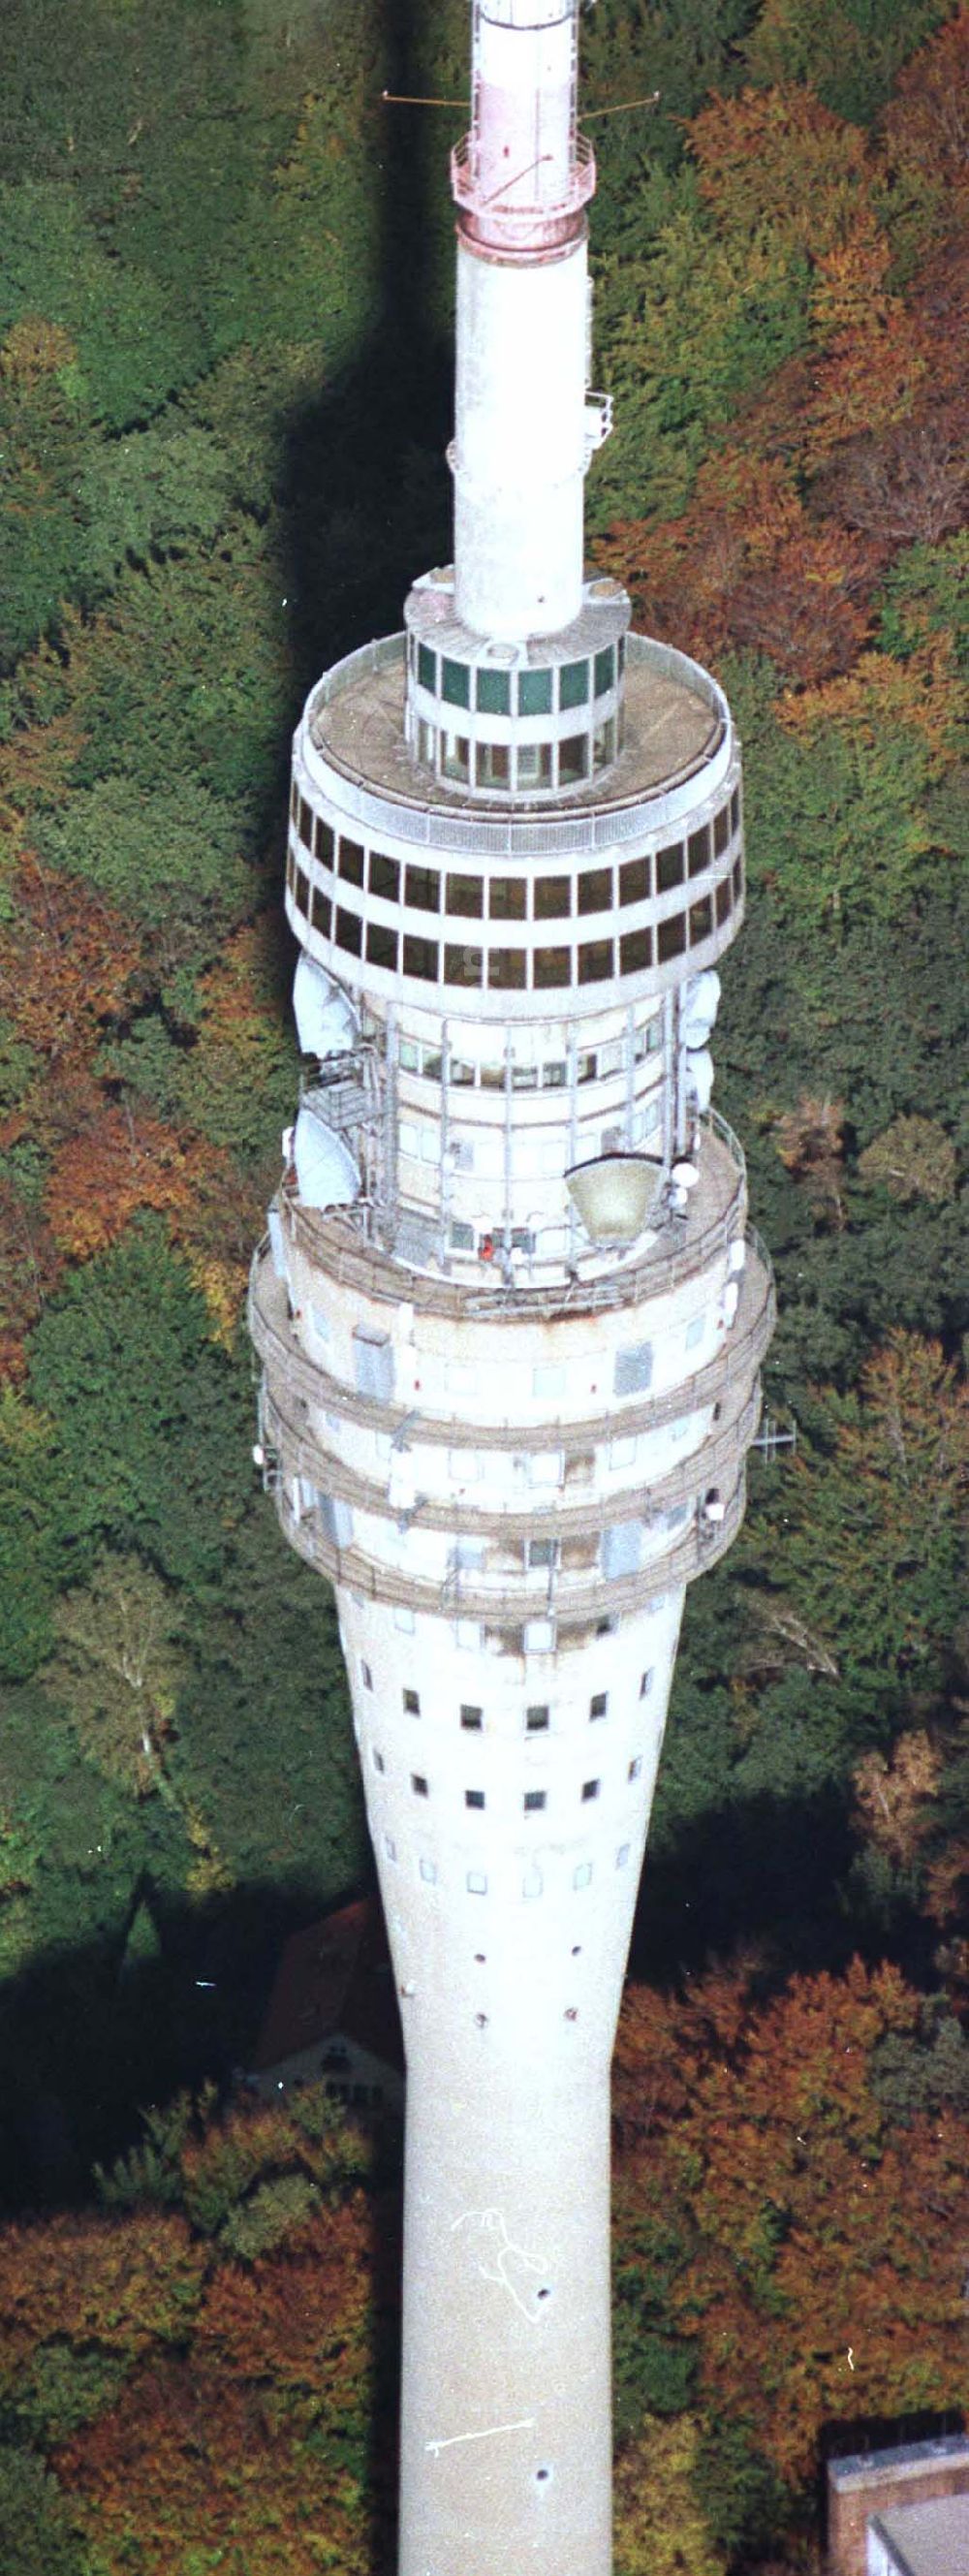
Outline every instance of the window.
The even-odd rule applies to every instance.
[[[493,668],[479,667],[476,676],[476,702],[478,711],[508,716],[511,710],[511,676],[509,671]]]
[[[614,971],[614,948],[611,939],[580,944],[578,951],[578,979],[580,984],[603,982],[611,979]]]
[[[356,842],[340,837],[338,871],[341,878],[361,888],[364,883],[364,852],[362,847]]]
[[[525,989],[527,958],[525,950],[490,950],[488,957],[488,983],[490,989]]]
[[[581,1796],[583,1802],[589,1802],[597,1799],[600,1793],[601,1781],[597,1778],[583,1782]]]
[[[318,815],[314,827],[314,850],[318,861],[332,869],[334,849],[334,834],[331,827]]]
[[[592,1864],[587,1861],[577,1865],[573,1873],[573,1888],[577,1890],[585,1887],[591,1882],[592,1874]]]
[[[706,1320],[705,1313],[701,1313],[692,1318],[686,1329],[685,1338],[685,1350],[692,1350],[698,1347],[703,1340]]]
[[[417,1774],[411,1774],[411,1791],[416,1795],[424,1797],[428,1796],[428,1782],[426,1776]]]
[[[403,972],[416,978],[433,982],[437,981],[439,951],[436,942],[404,934],[403,943]]]
[[[524,878],[494,878],[489,884],[489,917],[502,919],[525,919],[527,911],[527,885]]]
[[[642,971],[649,968],[652,963],[652,931],[645,927],[622,937],[619,944],[620,954],[620,972],[624,975]]]
[[[388,1833],[383,1836],[383,1846],[386,1857],[392,1862],[396,1861],[397,1854],[395,1841]]]
[[[525,789],[531,786],[550,786],[552,779],[552,749],[549,743],[526,744],[520,743],[517,752],[517,784],[519,789]]]
[[[578,1053],[576,1060],[576,1082],[580,1084],[596,1080],[598,1073],[598,1058],[595,1051]]]
[[[643,857],[626,862],[619,869],[619,900],[621,905],[628,905],[648,900],[650,893],[650,864],[648,858]]]
[[[562,710],[570,709],[585,704],[589,697],[589,664],[586,659],[561,665],[559,672],[559,705]]]
[[[740,820],[740,793],[739,786],[734,788],[730,801],[731,832],[735,834],[738,829]]]
[[[422,1857],[419,1866],[421,1879],[428,1883],[436,1883],[438,1876],[437,1864],[431,1859],[426,1857]]]
[[[658,895],[667,892],[683,882],[684,870],[684,855],[682,845],[667,845],[656,853],[656,882]]]
[[[311,809],[304,798],[300,795],[299,802],[299,814],[298,829],[300,839],[309,850],[312,846],[312,838],[313,818]]]
[[[732,907],[732,897],[730,880],[728,876],[717,888],[715,902],[717,927],[723,926],[729,918]]]
[[[352,1338],[356,1392],[382,1403],[389,1403],[393,1395],[394,1381],[394,1354],[390,1336],[373,1328],[356,1326]]]
[[[372,921],[366,927],[366,956],[369,963],[376,967],[392,973],[396,972],[397,966],[398,940],[397,931]]]
[[[561,1397],[565,1391],[565,1372],[563,1367],[552,1364],[538,1364],[533,1368],[532,1379],[532,1389],[534,1397],[538,1399],[553,1399]]]
[[[433,768],[435,764],[438,738],[435,730],[427,721],[421,720],[418,726],[418,755],[421,761],[429,767]]]
[[[617,1848],[616,1859],[616,1868],[624,1868],[628,1862],[630,1854],[630,1847],[628,1843],[624,1843]]]
[[[606,723],[596,727],[593,737],[593,765],[596,771],[606,767],[614,760],[616,753],[616,727],[614,719],[610,718]]]
[[[729,805],[723,805],[714,819],[714,853],[718,858],[726,850],[730,836],[730,812]]]
[[[739,857],[734,864],[732,875],[733,896],[735,905],[740,901],[743,888],[743,870],[742,861]]]
[[[642,1673],[640,1682],[639,1693],[640,1700],[649,1696],[652,1692],[654,1680],[653,1668],[649,1668]]]
[[[332,925],[332,900],[318,888],[314,887],[312,895],[312,925],[326,938],[330,938]]]
[[[369,884],[371,895],[396,904],[399,900],[400,868],[397,860],[379,851],[372,850],[370,856]]]
[[[589,1709],[589,1715],[590,1721],[605,1718],[608,1712],[608,1693],[602,1692],[593,1695],[590,1700]]]
[[[470,706],[470,674],[468,666],[454,661],[444,656],[441,665],[441,696],[446,702],[464,708]]]
[[[691,906],[689,916],[690,945],[698,944],[710,936],[713,928],[712,898],[708,895]]]
[[[517,1091],[535,1090],[538,1085],[538,1073],[536,1067],[515,1063],[512,1067],[512,1090]]]
[[[527,1706],[526,1713],[526,1732],[533,1733],[548,1731],[550,1724],[550,1707],[546,1704]]]
[[[423,643],[419,643],[417,655],[417,674],[419,685],[435,694],[437,693],[437,658],[435,653]]]
[[[611,645],[596,654],[594,661],[594,683],[596,697],[606,693],[615,685],[615,648]]]
[[[460,1723],[462,1728],[471,1731],[483,1731],[483,1711],[480,1706],[472,1704],[461,1704],[460,1711]]]
[[[577,881],[578,910],[580,914],[595,913],[612,909],[612,871],[609,867],[581,873]]]
[[[511,779],[511,756],[509,745],[489,742],[478,743],[476,754],[476,783],[482,787],[509,788]]]
[[[710,863],[710,841],[709,826],[705,825],[689,836],[687,845],[688,859],[688,873],[692,877],[704,872]]]
[[[523,1802],[523,1808],[526,1813],[539,1811],[545,1809],[547,1802],[547,1793],[543,1790],[531,1790],[524,1793]]]
[[[348,953],[360,957],[362,949],[362,923],[360,917],[338,908],[336,914],[336,940],[338,945]]]
[[[565,986],[571,982],[571,952],[567,946],[536,950],[534,955],[533,982],[535,989]]]
[[[589,742],[586,734],[562,739],[559,744],[559,783],[563,786],[579,782],[588,776],[589,766]]]
[[[467,1892],[484,1895],[487,1891],[487,1878],[485,1874],[476,1871],[472,1871],[467,1874],[466,1883]]]
[[[538,1869],[532,1868],[524,1874],[522,1881],[522,1896],[527,1899],[533,1899],[541,1896],[543,1888],[542,1874]]]
[[[295,903],[299,911],[308,919],[310,906],[310,892],[308,875],[298,866],[294,869],[294,881],[293,890]]]
[[[470,745],[468,739],[448,732],[442,736],[441,770],[444,777],[468,784],[470,774]]]
[[[476,988],[482,985],[482,952],[472,947],[447,943],[444,949],[444,981],[448,984],[465,988]]]
[[[473,1252],[475,1243],[474,1227],[467,1222],[455,1220],[450,1225],[450,1245],[456,1251]]]
[[[408,907],[438,911],[440,903],[440,878],[437,870],[408,864],[405,871],[405,901]]]
[[[680,915],[659,924],[657,936],[657,953],[658,963],[663,963],[682,953],[685,947],[686,927],[684,916]]]
[[[403,1708],[405,1713],[416,1715],[420,1715],[420,1698],[418,1692],[412,1688],[404,1688],[402,1695]]]
[[[545,1065],[542,1069],[542,1088],[557,1089],[565,1087],[567,1075],[567,1068],[564,1060]]]
[[[558,1542],[554,1539],[536,1539],[528,1542],[528,1564],[531,1569],[555,1568],[558,1556]]]
[[[518,711],[521,716],[534,716],[550,714],[552,706],[552,674],[550,669],[523,669],[518,672]]]
[[[563,918],[571,913],[572,880],[568,877],[540,877],[535,880],[533,892],[533,913],[536,920]]]
[[[446,881],[446,909],[449,913],[464,917],[481,917],[483,910],[483,895],[482,880],[478,877],[450,874]]]
[[[485,1793],[480,1790],[465,1790],[464,1797],[466,1807],[478,1810],[483,1810],[485,1806]]]
[[[297,783],[294,777],[291,785],[290,806],[290,813],[293,823],[298,825],[299,794]]]
[[[372,1752],[372,1758],[373,1766],[378,1773],[384,1773],[385,1767],[384,1758],[382,1754],[378,1749],[374,1748]]]
[[[403,1633],[413,1634],[415,1630],[415,1615],[412,1609],[407,1604],[399,1604],[394,1607],[393,1621],[396,1628]]]
[[[617,1350],[614,1356],[614,1395],[621,1396],[647,1392],[651,1386],[653,1353],[651,1344],[643,1342]]]
[[[362,1659],[360,1668],[361,1672],[361,1677],[365,1688],[372,1691],[373,1687],[373,1683],[371,1667],[367,1661]]]
[[[627,1776],[630,1783],[641,1776],[642,1768],[642,1757],[638,1756],[629,1761]]]

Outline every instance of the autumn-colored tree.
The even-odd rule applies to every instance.
[[[43,1678],[52,1695],[64,1705],[86,1753],[107,1774],[143,1797],[160,1791],[174,1803],[165,1757],[185,1661],[177,1646],[178,1618],[175,1594],[138,1557],[104,1554],[99,1559],[86,1586],[64,1593],[55,1612],[57,1647]]]
[[[845,1222],[843,1191],[843,1138],[844,1104],[804,1094],[793,1109],[782,1114],[776,1125],[777,1148],[786,1169],[804,1185],[821,1214],[840,1228]]]
[[[15,909],[11,918],[0,924],[0,1006],[40,1053],[55,1062],[70,1048],[92,1042],[101,1023],[111,1019],[129,1001],[140,971],[139,946],[130,924],[90,886],[25,857],[15,882]]]
[[[855,1770],[854,1779],[857,1814],[863,1835],[900,1867],[910,1864],[929,1827],[932,1801],[938,1796],[942,1766],[941,1754],[923,1728],[902,1734],[897,1740],[890,1760],[876,1751],[864,1757]]]
[[[886,1189],[894,1198],[906,1204],[921,1199],[931,1202],[943,1202],[951,1198],[957,1185],[958,1161],[955,1145],[938,1122],[918,1115],[900,1116],[860,1154],[858,1164],[859,1178],[869,1187]]]

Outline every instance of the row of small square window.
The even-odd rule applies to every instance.
[[[520,1092],[566,1088],[569,1077],[569,1063],[563,1058],[539,1066],[514,1062],[477,1065],[451,1054],[447,1062],[447,1084],[452,1088],[479,1087],[492,1090]],[[619,1038],[599,1048],[576,1051],[575,1080],[577,1085],[611,1078],[627,1069],[626,1041]],[[440,1045],[423,1046],[409,1039],[400,1039],[398,1061],[400,1071],[440,1084],[444,1077],[444,1059]],[[662,1048],[662,1030],[659,1015],[634,1029],[632,1043],[633,1063],[638,1064]]]
[[[551,1719],[551,1704],[533,1704],[525,1708],[525,1733],[537,1733],[549,1730]],[[481,1705],[460,1703],[460,1726],[467,1731],[482,1731],[484,1727],[484,1711]],[[588,1714],[590,1722],[606,1718],[609,1711],[609,1692],[597,1692],[590,1697]],[[420,1693],[410,1685],[402,1688],[402,1706],[405,1714],[416,1716],[421,1714]],[[649,1696],[653,1690],[654,1673],[651,1667],[641,1673],[638,1696],[641,1700]],[[368,1661],[361,1659],[361,1677],[365,1688],[370,1692],[374,1688],[372,1670]],[[542,1541],[531,1545],[543,1545]]]
[[[522,1879],[522,1895],[526,1898],[538,1898],[543,1892],[542,1872],[533,1865]],[[471,1869],[465,1875],[465,1887],[468,1894],[483,1895],[488,1894],[488,1878],[485,1872]],[[584,1861],[575,1865],[572,1874],[572,1888],[577,1891],[590,1886],[593,1876],[593,1862]],[[419,1876],[428,1884],[437,1884],[439,1874],[437,1862],[424,1855],[419,1861]],[[615,1868],[624,1868],[629,1862],[632,1848],[630,1842],[622,1842],[615,1851]],[[398,1856],[396,1841],[389,1833],[383,1836],[383,1848],[386,1858],[395,1864]]]
[[[563,711],[587,704],[591,695],[599,697],[613,690],[624,662],[624,638],[595,654],[552,667],[520,667],[514,671],[487,665],[472,666],[438,653],[412,636],[410,642],[411,661],[419,686],[456,707],[471,708],[472,700],[480,713],[533,717],[553,713],[553,703]]]
[[[546,1789],[531,1789],[523,1792],[522,1805],[524,1813],[543,1812],[549,1803]],[[486,1792],[476,1788],[463,1791],[465,1808],[484,1811],[486,1805]],[[598,1799],[602,1784],[598,1777],[583,1782],[581,1789],[581,1802],[588,1803]],[[422,1797],[430,1796],[428,1776],[415,1773],[410,1775],[410,1783],[413,1794]],[[642,1773],[642,1757],[638,1756],[629,1761],[627,1777],[630,1782],[636,1780]],[[381,1753],[375,1749],[372,1757],[375,1769],[382,1774],[385,1770],[385,1762]]]
[[[441,778],[477,790],[527,795],[537,790],[569,790],[612,764],[622,743],[621,729],[612,715],[590,731],[541,741],[509,743],[471,738],[420,720],[417,731],[417,758]]]
[[[710,822],[702,824],[686,838],[618,864],[618,883],[612,862],[570,874],[484,877],[439,869],[419,863],[402,863],[393,856],[340,835],[313,812],[294,781],[291,797],[291,816],[302,845],[341,880],[393,905],[403,901],[406,910],[444,911],[451,917],[503,919],[554,919],[599,913],[651,900],[706,872],[716,858],[723,856],[739,824],[739,793],[737,789]]]
[[[599,983],[660,966],[706,943],[728,920],[743,886],[740,860],[713,895],[704,896],[689,908],[652,928],[646,925],[615,940],[607,938],[572,946],[480,950],[460,943],[439,945],[437,941],[372,922],[331,902],[317,887],[311,892],[308,877],[291,859],[288,882],[296,907],[308,923],[345,953],[386,972],[465,989],[508,990],[540,990]]]

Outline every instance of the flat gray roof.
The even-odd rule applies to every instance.
[[[890,2509],[872,2518],[870,2527],[892,2550],[899,2576],[969,2576],[969,2495],[952,2498],[939,2498]]]

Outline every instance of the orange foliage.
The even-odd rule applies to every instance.
[[[214,2275],[201,2308],[195,2335],[195,2352],[226,2376],[266,2383],[269,2388],[299,2388],[311,2400],[314,2413],[324,2401],[360,2395],[367,2371],[367,2329],[371,2295],[367,2211],[361,2194],[341,2207],[311,2214],[286,2256],[258,2261],[248,2268],[226,2263]]]
[[[130,924],[88,884],[42,865],[29,854],[19,869],[14,889],[16,917],[0,926],[0,1005],[37,1050],[55,1061],[74,1046],[91,1044],[100,1024],[122,1010],[138,978],[140,960],[136,936]]]
[[[941,775],[958,750],[964,714],[964,694],[948,637],[937,637],[903,661],[874,651],[862,654],[852,671],[796,694],[784,694],[777,710],[787,730],[811,741],[824,726],[840,726],[855,739],[874,745],[902,727],[924,735],[934,775]]]
[[[204,2261],[182,2217],[155,2210],[130,2214],[122,2228],[110,2219],[89,2214],[53,2216],[34,2226],[9,2225],[0,2232],[0,2372],[7,2380],[38,2345],[53,2337],[92,2344],[133,2358],[159,2342],[178,2342],[186,2335],[200,2292]]]
[[[787,86],[749,89],[734,97],[713,96],[688,125],[690,144],[701,171],[701,192],[723,228],[753,234],[765,221],[793,241],[813,262],[846,240],[870,194],[866,136],[825,107],[808,87]]]
[[[932,221],[939,232],[965,220],[969,210],[969,9],[964,0],[954,17],[921,47],[901,73],[884,120],[884,140],[888,174],[895,194],[916,199],[923,222]]]
[[[904,1866],[911,1862],[930,1825],[929,1803],[938,1797],[942,1773],[942,1758],[922,1728],[899,1736],[889,1761],[877,1751],[865,1756],[853,1772],[859,1822],[866,1838],[895,1862]]]
[[[104,1107],[88,1127],[67,1137],[55,1154],[45,1190],[45,1211],[58,1246],[75,1260],[85,1260],[117,1240],[138,1208],[183,1212],[190,1203],[192,1184],[189,1153],[175,1133],[141,1111],[135,1116],[125,1107]]]

